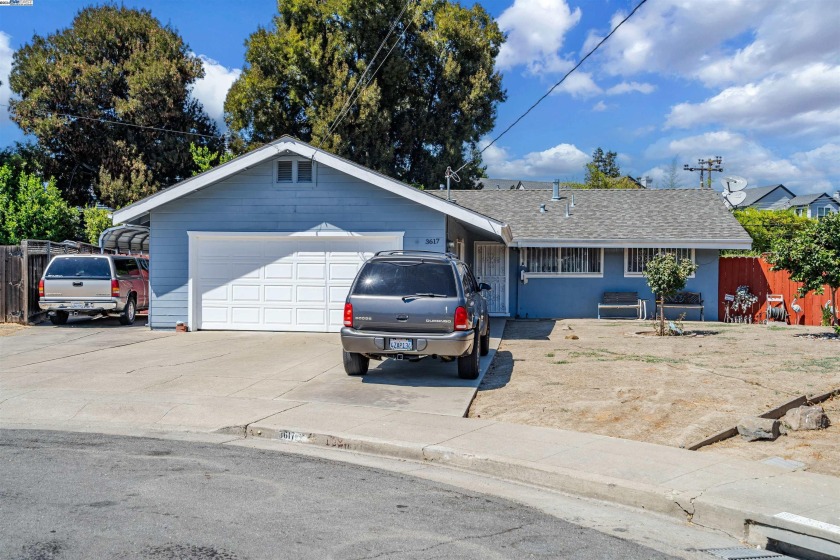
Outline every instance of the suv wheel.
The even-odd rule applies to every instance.
[[[54,325],[63,325],[67,323],[69,315],[67,312],[61,311],[56,311],[54,314],[49,316],[50,322]]]
[[[479,350],[481,336],[476,332],[473,345],[472,350],[467,356],[458,357],[458,378],[474,380],[478,377],[480,370],[479,362],[480,358],[480,348]]]
[[[490,347],[490,337],[489,326],[488,324],[485,334],[480,337],[479,345],[480,349],[480,355],[484,356],[488,355]]]
[[[134,323],[136,318],[136,304],[134,296],[130,296],[124,309],[122,313],[119,317],[119,320],[122,325],[130,325]]]
[[[347,375],[354,376],[365,375],[368,371],[370,359],[358,353],[353,353],[345,351],[342,351],[343,355],[343,363]]]

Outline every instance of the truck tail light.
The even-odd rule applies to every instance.
[[[120,288],[119,281],[116,279],[112,279],[111,282],[111,293],[112,297],[119,297],[120,295]]]
[[[44,279],[40,279],[38,286],[39,297],[45,297]]]
[[[466,308],[462,306],[456,308],[454,315],[454,329],[458,331],[468,330],[468,316]]]
[[[349,327],[353,327],[353,308],[352,304],[348,302],[349,303],[345,303],[344,312],[344,326]]]

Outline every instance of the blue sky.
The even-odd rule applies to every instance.
[[[504,178],[577,180],[596,146],[617,152],[622,172],[660,181],[675,158],[680,167],[717,154],[724,158],[725,175],[742,175],[754,186],[782,183],[800,193],[840,191],[840,4],[839,0],[650,0],[562,86],[483,155],[490,177]],[[499,107],[496,130],[485,139],[485,144],[511,123],[569,69],[637,3],[624,0],[487,0],[481,4],[496,18],[509,37],[497,61],[509,99]],[[244,62],[244,40],[260,25],[269,26],[276,11],[276,0],[145,0],[123,0],[123,5],[148,8],[160,20],[176,28],[194,52],[203,58],[207,76],[193,90],[212,117],[220,121],[223,98]],[[13,51],[37,34],[44,35],[69,25],[77,9],[91,3],[68,0],[34,0],[33,7],[0,7],[0,103],[7,103],[10,93],[6,84]],[[0,106],[0,148],[23,137]],[[680,172],[682,184],[693,187],[699,180],[698,175]]]

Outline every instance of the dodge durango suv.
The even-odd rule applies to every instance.
[[[341,330],[344,368],[348,375],[363,375],[367,373],[370,359],[382,360],[388,358],[415,360],[430,356],[445,361],[458,360],[458,376],[465,379],[477,379],[479,372],[479,357],[489,352],[489,320],[486,302],[481,292],[491,289],[487,284],[478,284],[468,266],[451,254],[417,251],[382,251],[363,264],[352,285],[344,307],[344,326]]]

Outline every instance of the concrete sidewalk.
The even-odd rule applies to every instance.
[[[287,398],[254,398],[243,392],[221,395],[208,385],[139,389],[131,375],[102,372],[94,361],[89,372],[77,374],[70,385],[66,376],[48,372],[10,369],[0,377],[0,428],[39,428],[153,435],[165,432],[225,434],[225,441],[238,438],[264,438],[438,464],[578,495],[656,511],[709,528],[716,528],[752,544],[763,544],[769,537],[840,557],[840,478],[792,470],[783,466],[738,460],[712,452],[702,453],[597,435],[400,409],[329,402],[309,402]]]

